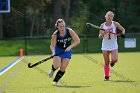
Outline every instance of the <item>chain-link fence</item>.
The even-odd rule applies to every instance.
[[[55,29],[54,30],[54,26],[53,13],[51,12],[53,8],[47,9],[44,7],[39,11],[34,11],[30,10],[31,8],[28,9],[28,11],[25,9],[20,9],[16,7],[12,7],[11,5],[10,13],[6,13],[0,14],[0,56],[13,55],[18,55],[19,51],[21,48],[24,49],[24,53],[25,55],[44,54],[49,54],[51,53],[50,48],[50,42],[51,36]],[[84,32],[81,32],[79,35],[81,41],[80,45],[79,45],[73,49],[73,53],[97,53],[102,52],[101,49],[101,41],[103,41],[98,38],[98,31],[95,31],[98,29],[90,28],[85,29],[79,26],[80,22],[78,20],[78,24],[75,24],[76,28],[73,26],[72,28],[77,32],[75,33],[80,33],[77,31],[81,30],[78,28],[82,28]],[[121,52],[125,52],[140,51],[140,34],[138,34],[139,28],[139,26],[138,25],[134,25],[128,26],[130,24],[125,24],[125,25],[130,28],[126,28],[126,35],[127,39],[122,39],[118,38],[119,50]],[[94,16],[96,15],[92,15],[90,16],[94,18],[90,18],[92,19],[96,19],[97,20],[92,23],[100,23],[105,20],[101,18],[103,18],[104,17]],[[127,30],[129,33],[131,29],[134,33],[130,34],[130,32],[128,35]],[[81,24],[85,25],[85,21],[83,22],[82,20],[83,24],[82,22]],[[129,47],[129,49],[127,46],[126,48],[126,43]],[[80,35],[80,34],[84,34],[85,35]],[[131,47],[131,46],[136,45],[133,47]]]
[[[51,53],[50,49],[50,45],[51,37],[31,37],[33,38],[29,37],[25,37],[27,38],[13,38],[0,40],[0,56],[11,55],[18,55],[21,48],[24,49],[24,54],[29,55],[34,55],[45,54],[49,54]],[[80,45],[76,46],[78,47],[73,48],[73,53],[98,53],[102,52],[101,49],[101,40],[97,37],[93,36],[89,36],[83,35],[84,36],[79,36],[81,41]],[[140,34],[126,34],[126,39],[118,38],[119,50],[121,52],[135,52],[140,51]],[[127,45],[125,44],[128,43]]]

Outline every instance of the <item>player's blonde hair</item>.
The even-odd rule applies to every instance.
[[[106,17],[108,13],[112,13],[112,14],[114,18],[114,13],[112,11],[108,11],[105,16]]]

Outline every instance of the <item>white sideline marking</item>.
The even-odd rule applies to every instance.
[[[19,57],[18,59],[12,62],[8,65],[2,69],[0,71],[0,75],[4,74],[4,73],[14,66],[16,64],[23,59],[23,57]]]

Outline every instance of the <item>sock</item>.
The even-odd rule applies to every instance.
[[[60,70],[59,70],[56,75],[53,81],[56,82],[58,82],[63,75],[64,75],[65,71],[63,72]]]
[[[52,64],[52,70],[55,71],[56,70]]]
[[[110,67],[105,65],[104,66],[104,71],[105,77],[109,77],[110,75]]]

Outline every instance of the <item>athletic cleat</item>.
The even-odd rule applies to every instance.
[[[52,77],[54,73],[54,72],[55,71],[51,70],[48,75],[51,79]]]
[[[109,81],[109,77],[105,77],[104,81]]]
[[[110,65],[112,68],[115,64],[116,63],[110,63]]]
[[[55,86],[60,86],[58,82],[52,82],[52,85]]]

